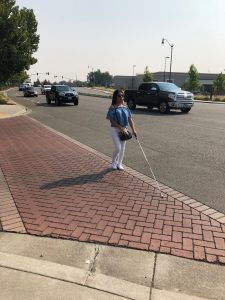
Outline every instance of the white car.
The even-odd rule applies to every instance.
[[[51,89],[51,85],[43,85],[41,88],[41,94],[46,94],[46,91],[50,91]]]

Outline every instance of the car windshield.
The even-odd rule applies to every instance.
[[[51,88],[51,85],[44,85],[44,88]]]
[[[68,86],[58,86],[57,89],[59,91],[71,91],[71,88]]]
[[[34,88],[32,87],[27,87],[27,90],[34,91]]]
[[[179,87],[172,83],[164,82],[160,83],[157,83],[161,91],[176,92],[182,90]]]

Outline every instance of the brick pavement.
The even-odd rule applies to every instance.
[[[160,183],[163,194],[162,199],[155,185],[154,180],[127,167],[125,172],[110,170],[110,158],[61,134],[55,132],[28,117],[24,116],[0,120],[0,218],[4,231],[25,232],[31,234],[65,238],[102,243],[170,254],[183,257],[210,262],[225,264],[225,215]]]

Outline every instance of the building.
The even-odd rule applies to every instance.
[[[113,84],[115,88],[116,89],[120,88],[127,89],[137,89],[140,84],[141,83],[142,83],[143,74],[138,74],[135,76],[127,76],[117,75],[113,77]],[[202,86],[202,90],[205,92],[210,92],[213,84],[213,81],[217,78],[218,74],[206,73],[199,73],[199,76],[200,82]],[[188,73],[180,72],[172,72],[172,79],[171,79],[177,86],[181,87],[188,78]],[[164,72],[154,72],[156,73],[152,73],[154,82],[155,81],[164,81]],[[169,77],[169,72],[165,72],[165,78],[167,82]]]

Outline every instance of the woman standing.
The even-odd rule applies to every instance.
[[[122,90],[115,90],[113,94],[112,100],[112,104],[109,109],[107,115],[107,119],[109,119],[111,124],[111,134],[112,138],[115,148],[112,158],[112,167],[113,169],[124,170],[122,163],[124,155],[126,141],[124,141],[120,140],[120,133],[126,132],[129,124],[132,130],[134,136],[137,137],[137,135],[131,115],[131,113],[129,109],[124,104],[124,94]]]

